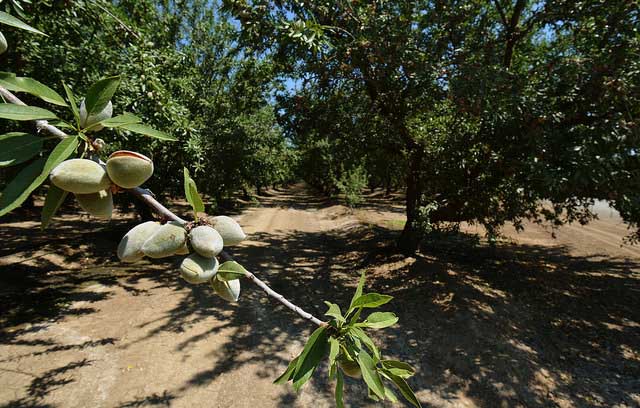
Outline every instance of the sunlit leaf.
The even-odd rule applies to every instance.
[[[394,325],[399,320],[397,316],[393,313],[389,312],[376,312],[369,315],[366,320],[360,323],[357,323],[356,326],[363,327],[378,329],[385,328]]]
[[[373,341],[361,328],[356,327],[352,327],[349,329],[349,333],[356,337],[360,341],[365,344],[374,355],[377,361],[381,356],[379,350]]]
[[[35,33],[47,36],[46,34],[42,32],[14,17],[7,13],[0,11],[0,24],[4,24]]]
[[[309,380],[316,368],[327,352],[328,346],[328,338],[325,327],[320,327],[313,332],[298,359],[293,378],[293,385],[295,390],[297,391]]]
[[[141,123],[142,119],[130,113],[125,113],[108,119],[106,119],[100,122],[103,126],[111,128],[116,128],[121,127],[127,125]]]
[[[229,281],[238,279],[246,276],[247,271],[244,267],[235,261],[227,261],[220,266],[216,275],[219,280],[224,281]]]
[[[417,408],[421,408],[421,404],[408,384],[404,379],[398,376],[391,373],[386,373],[390,379],[396,386],[400,392],[404,397],[404,398]]]
[[[330,367],[334,366],[335,362],[340,350],[340,345],[339,340],[333,337],[329,337],[329,365]]]
[[[362,376],[364,380],[368,386],[380,399],[384,399],[385,397],[384,387],[381,379],[374,362],[370,355],[365,351],[365,350],[361,350],[356,359],[360,367],[362,372]]]
[[[337,378],[335,392],[335,397],[336,407],[339,408],[344,408],[343,395],[344,377],[341,371],[339,369],[337,373]]]
[[[176,141],[176,138],[168,134],[145,125],[138,123],[127,124],[118,126],[118,128],[158,139],[168,141]]]
[[[363,295],[353,301],[351,308],[373,308],[378,307],[387,303],[394,298],[392,296],[384,295],[376,293],[369,293],[364,295]]]
[[[85,106],[88,116],[97,114],[105,108],[115,93],[120,83],[121,79],[119,76],[114,76],[101,79],[92,85],[87,92],[85,100]]]
[[[345,320],[338,305],[327,301],[323,302],[329,307],[328,311],[324,314],[327,316],[333,317],[335,319],[340,322],[345,322]]]
[[[44,119],[55,119],[57,118],[55,114],[45,109],[37,107],[29,106],[17,105],[9,103],[0,103],[0,118],[22,121]]]
[[[274,384],[284,384],[287,382],[292,379],[296,366],[299,357],[295,357],[289,364],[287,368],[284,373],[275,380],[274,379]]]
[[[410,365],[404,362],[393,360],[381,360],[380,363],[385,369],[393,374],[403,378],[409,378],[415,374],[415,369]]]
[[[67,104],[63,98],[54,90],[34,79],[26,77],[18,77],[11,73],[4,72],[0,72],[0,85],[11,91],[28,93],[38,97],[46,102],[61,106],[67,106]]]
[[[361,274],[357,288],[353,296],[350,304],[349,311],[353,310],[353,305],[356,299],[357,299],[362,295],[365,282],[366,278],[365,273],[364,269],[361,273]]]

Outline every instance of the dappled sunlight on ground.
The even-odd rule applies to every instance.
[[[325,313],[324,299],[344,305],[349,302],[361,270],[367,270],[370,290],[395,296],[387,308],[400,316],[398,325],[372,334],[385,355],[413,363],[419,372],[410,382],[425,406],[454,407],[638,406],[640,396],[640,258],[606,245],[588,247],[584,236],[552,240],[535,231],[516,236],[492,249],[466,235],[433,237],[418,256],[407,258],[395,252],[393,245],[403,213],[397,211],[398,201],[379,198],[366,207],[353,210],[315,196],[299,186],[285,191],[271,191],[258,206],[239,214],[250,240],[230,251],[240,262],[282,294],[318,317]],[[55,224],[50,234],[40,234],[36,223],[12,221],[0,227],[0,238],[5,244],[0,251],[0,329],[0,403],[9,406],[158,406],[281,407],[333,407],[333,385],[326,380],[326,366],[299,395],[290,387],[271,384],[301,347],[313,327],[244,281],[239,304],[230,304],[213,295],[206,285],[188,285],[177,277],[175,259],[120,265],[114,254],[118,239],[136,222],[130,217],[118,217],[110,223],[93,223],[67,215]],[[353,407],[380,406],[368,400],[363,386],[348,378],[345,399]]]

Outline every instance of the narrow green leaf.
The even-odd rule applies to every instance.
[[[349,333],[354,336],[367,346],[372,353],[373,353],[376,360],[379,360],[381,356],[379,350],[371,338],[360,328],[356,327],[349,328]]]
[[[379,329],[388,327],[394,325],[399,319],[394,313],[388,312],[376,312],[369,315],[366,320],[360,323],[356,323],[356,326],[361,327],[366,327],[375,329]]]
[[[0,11],[0,23],[15,27],[21,29],[32,32],[42,35],[47,36],[46,34],[42,32],[14,17],[7,13]]]
[[[185,194],[185,198],[193,208],[193,204],[192,191],[190,187],[190,184],[192,180],[190,176],[189,171],[185,166],[183,169],[183,174],[184,180],[183,182]]]
[[[79,128],[80,124],[80,120],[79,111],[77,100],[73,92],[70,87],[67,86],[66,83],[62,82],[63,86],[64,89],[70,104],[73,113],[76,120],[76,124]]]
[[[27,133],[19,132],[11,132],[0,136],[0,167],[11,166],[22,163],[32,158],[42,150],[43,138],[36,136]]]
[[[385,398],[392,402],[393,403],[397,403],[398,401],[398,399],[396,395],[392,390],[385,386],[384,388],[385,394]]]
[[[190,184],[189,182],[189,187],[191,191],[191,195],[193,202],[192,204],[195,212],[204,212],[205,210],[204,204],[202,199],[198,192],[195,182],[191,179]]]
[[[194,213],[194,217],[197,221],[198,216],[198,212],[204,212],[205,208],[202,199],[198,193],[196,184],[194,180],[190,176],[188,169],[185,166],[183,169],[184,177],[184,181],[185,197],[192,207]]]
[[[364,295],[363,295],[353,301],[351,308],[373,308],[378,307],[387,303],[394,298],[392,296],[384,295],[376,293],[369,293]]]
[[[275,380],[274,379],[274,384],[280,384],[278,385],[284,384],[290,380],[293,376],[294,371],[299,357],[295,357],[289,364],[287,368],[284,373]]]
[[[341,312],[340,308],[337,304],[326,301],[324,303],[329,307],[328,311],[324,315],[332,317],[337,320],[335,321],[341,322],[345,322],[345,320]]]
[[[142,119],[130,113],[125,113],[120,115],[104,120],[100,122],[103,126],[111,128],[117,128],[126,125],[142,123]]]
[[[356,359],[361,369],[363,378],[366,383],[373,392],[381,399],[385,399],[384,387],[381,379],[374,362],[370,355],[365,351],[365,350],[361,350]]]
[[[41,158],[31,163],[21,171],[15,179],[9,183],[0,197],[0,217],[16,208],[23,203],[33,190],[40,186],[49,174],[52,169],[72,154],[79,144],[77,137],[68,137],[60,142],[53,150],[47,159]]]
[[[42,181],[36,184],[46,162],[46,158],[40,158],[25,166],[17,175],[5,188],[0,195],[0,216],[4,215],[21,205],[29,195]]]
[[[115,93],[119,85],[121,80],[120,76],[114,76],[101,79],[92,85],[87,92],[85,100],[85,106],[88,116],[94,115],[102,111],[107,105]]]
[[[0,118],[22,121],[44,119],[57,119],[56,115],[48,110],[37,107],[29,106],[17,105],[9,103],[0,103]]]
[[[335,397],[336,407],[339,408],[344,408],[343,395],[344,380],[344,376],[340,370],[338,370],[337,374],[337,378],[335,392]]]
[[[387,375],[396,386],[403,396],[409,402],[417,408],[421,408],[421,404],[408,384],[404,379],[398,376],[391,373],[386,373]]]
[[[381,400],[380,399],[371,388],[368,387],[368,397],[373,400],[377,402]]]
[[[137,123],[131,123],[133,124],[120,125],[118,128],[158,139],[168,141],[176,141],[178,139],[168,134],[152,128],[146,125],[141,124]]]
[[[34,79],[26,77],[18,77],[11,73],[5,72],[0,72],[0,83],[8,89],[17,92],[25,92],[38,97],[46,102],[61,106],[67,106],[67,104],[63,98],[54,90]]]
[[[329,347],[330,345],[329,354],[329,366],[331,367],[335,365],[335,362],[340,350],[340,345],[339,340],[333,337],[329,337]]]
[[[400,377],[405,378],[409,378],[415,374],[415,370],[412,366],[407,363],[399,361],[393,360],[381,360],[381,365],[389,372]]]
[[[327,352],[328,344],[328,337],[325,327],[320,327],[313,332],[299,357],[293,378],[293,386],[296,391],[300,389],[311,377],[317,366]]]
[[[361,273],[361,274],[357,288],[352,298],[349,309],[349,312],[353,309],[353,305],[356,299],[358,299],[362,294],[366,278],[365,273],[364,269]]]
[[[246,276],[247,272],[245,268],[241,265],[235,261],[227,261],[220,266],[216,275],[219,280],[224,281],[229,281],[238,279]]]
[[[68,194],[68,192],[61,189],[52,184],[51,184],[48,190],[43,209],[41,215],[41,230],[46,229],[50,223],[52,218],[66,198]]]

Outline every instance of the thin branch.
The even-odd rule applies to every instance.
[[[325,326],[328,324],[320,320],[289,301],[282,295],[276,292],[252,273],[247,271],[245,276],[262,289],[270,296],[274,298],[283,304],[288,308],[302,317],[320,326]],[[148,206],[163,218],[182,223],[186,223],[185,220],[179,217],[164,206],[153,197],[149,190],[138,187],[127,191],[142,200]],[[225,261],[233,261],[233,259],[227,252],[223,251],[219,256]]]
[[[35,125],[38,132],[45,131],[52,135],[61,139],[68,137],[65,133],[56,127],[51,125],[45,120],[35,120]],[[26,106],[27,105],[23,102],[12,93],[3,87],[0,86],[0,94],[6,102],[18,105]]]
[[[95,5],[103,11],[105,12],[118,22],[122,28],[129,32],[131,34],[137,39],[140,39],[140,35],[132,29],[127,25],[120,19],[108,10],[101,5],[97,3]]]
[[[498,0],[494,0],[494,3],[499,14],[501,20],[505,28],[509,25],[508,24],[506,16]]]
[[[303,318],[312,322],[320,326],[327,326],[327,323],[315,317],[289,301],[282,295],[276,292],[252,273],[247,271],[245,276],[259,287],[268,295],[272,297]],[[133,189],[123,190],[137,197],[158,214],[162,218],[183,223],[188,222],[181,218],[157,201],[153,195],[149,190],[138,187]],[[51,133],[57,137],[64,138],[69,137],[64,132],[54,126],[50,125],[46,120],[38,120],[35,125],[41,130],[45,130]],[[0,87],[0,93],[4,98],[8,102],[19,105],[26,105],[18,98],[13,94],[4,88]],[[219,256],[225,261],[233,261],[233,259],[227,252],[223,251]]]

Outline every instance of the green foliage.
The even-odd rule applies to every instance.
[[[343,172],[341,178],[336,184],[337,189],[344,195],[344,199],[348,206],[355,207],[363,201],[362,190],[368,185],[368,177],[365,169],[361,166],[360,166],[350,171]]]
[[[0,217],[21,205],[35,189],[41,185],[48,176],[53,168],[73,154],[79,144],[79,138],[74,136],[66,138],[57,144],[50,154],[47,159],[41,158],[31,162],[24,168],[17,175],[7,186],[3,191],[0,197]]]
[[[244,267],[235,261],[227,261],[220,265],[216,276],[219,280],[226,281],[230,281],[244,277],[248,273]]]
[[[344,407],[343,398],[344,376],[341,361],[357,362],[364,381],[368,388],[370,397],[375,400],[396,400],[394,393],[383,384],[387,382],[392,383],[413,406],[420,407],[420,403],[405,380],[416,372],[409,364],[398,361],[381,359],[381,353],[373,341],[363,329],[380,329],[392,326],[399,320],[392,312],[373,312],[363,321],[359,321],[361,313],[365,308],[374,308],[388,303],[393,297],[374,293],[364,293],[365,275],[363,271],[349,307],[344,315],[337,304],[326,302],[328,309],[325,315],[333,318],[329,323],[316,329],[309,339],[300,355],[293,359],[283,374],[275,380],[275,384],[283,384],[291,380],[296,390],[303,386],[311,377],[316,368],[324,358],[328,358],[330,380],[336,378],[335,398],[337,407]]]
[[[630,226],[639,227],[640,202],[636,188],[640,165],[637,148],[640,143],[636,120],[640,107],[639,44],[635,4],[622,0],[603,1],[507,2],[477,0],[453,4],[428,1],[372,2],[324,3],[285,1],[272,4],[262,0],[244,1],[226,0],[226,7],[242,22],[242,44],[274,58],[281,75],[293,79],[297,86],[279,93],[277,98],[284,127],[301,151],[305,179],[330,194],[341,177],[340,168],[351,169],[363,163],[370,177],[370,186],[397,186],[406,187],[408,219],[400,241],[403,248],[414,249],[420,236],[419,208],[432,203],[438,206],[428,215],[432,226],[467,221],[481,223],[494,232],[508,221],[520,228],[525,219],[559,225],[569,222],[587,222],[594,217],[589,208],[594,199],[608,200]],[[551,209],[540,204],[551,201]]]
[[[204,212],[205,210],[204,204],[198,192],[196,184],[194,180],[190,176],[188,169],[186,167],[183,169],[184,177],[184,185],[185,197],[191,206],[193,211],[194,219],[196,222],[198,219],[198,212]]]

